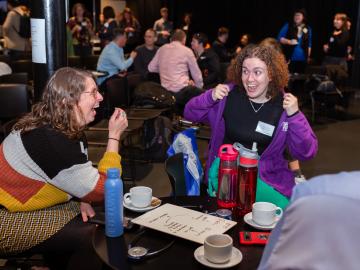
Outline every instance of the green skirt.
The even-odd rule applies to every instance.
[[[278,206],[284,210],[287,206],[289,203],[289,198],[288,198],[277,191],[272,187],[263,181],[258,177],[257,182],[256,198],[256,202],[270,202]]]

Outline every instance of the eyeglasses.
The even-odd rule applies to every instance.
[[[90,94],[96,99],[97,96],[99,92],[97,88],[91,91],[85,91],[82,93],[89,93]]]

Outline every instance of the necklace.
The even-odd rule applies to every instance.
[[[259,110],[260,112],[260,110],[264,105],[266,103],[262,103],[260,107],[257,109],[256,110],[251,100],[249,99],[250,104],[255,113],[257,113]]]

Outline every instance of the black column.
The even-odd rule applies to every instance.
[[[353,48],[354,52],[354,56],[355,58],[353,62],[352,73],[352,86],[356,88],[360,88],[360,5],[359,3],[358,9],[357,22],[354,22],[355,25],[356,23],[356,32],[355,43]]]
[[[37,0],[35,1],[30,1],[31,5],[31,18],[34,19],[45,19],[45,31],[40,33],[44,35],[46,58],[45,63],[38,63],[36,59],[34,59],[34,50],[39,49],[39,44],[33,44],[33,62],[34,84],[35,99],[39,100],[42,94],[44,86],[51,75],[59,68],[67,65],[66,29],[66,23],[65,19],[66,15],[65,10],[65,0]],[[34,23],[32,22],[32,31],[38,31],[42,28],[35,29],[38,24]]]

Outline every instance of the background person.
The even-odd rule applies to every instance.
[[[289,93],[284,93],[283,90],[288,81],[288,69],[283,55],[269,47],[248,45],[233,61],[229,71],[229,79],[236,85],[226,85],[222,84],[189,101],[185,108],[184,117],[191,121],[209,123],[213,132],[209,143],[210,147],[207,163],[207,171],[215,158],[221,144],[239,142],[247,148],[251,149],[253,142],[257,142],[260,157],[259,164],[259,178],[257,184],[257,201],[269,201],[281,207],[285,207],[291,194],[292,189],[295,184],[293,174],[289,169],[283,154],[287,147],[293,157],[303,161],[311,158],[317,153],[317,139],[304,115],[299,109],[297,98]]]
[[[75,55],[83,57],[88,56],[92,54],[92,47],[90,42],[91,38],[94,33],[93,32],[92,25],[90,19],[85,16],[85,6],[80,3],[76,3],[72,9],[72,13],[73,17],[70,18],[67,24],[72,34],[73,40],[74,51]]]
[[[30,55],[31,51],[31,45],[30,38],[25,38],[19,35],[20,27],[20,15],[26,15],[30,16],[30,10],[26,6],[15,0],[7,0],[9,11],[4,22],[2,27],[3,29],[4,42],[4,46],[7,51],[7,53],[11,60],[18,60],[25,57]]]
[[[135,49],[135,48],[139,43],[140,35],[141,31],[141,27],[139,22],[135,17],[132,12],[130,8],[126,7],[123,12],[123,16],[122,19],[119,24],[119,27],[123,29],[127,35],[127,42],[125,52],[130,52]]]
[[[155,44],[157,39],[156,32],[151,28],[147,30],[146,31],[144,37],[145,43],[139,46],[134,50],[138,53],[134,61],[134,71],[141,75],[142,79],[144,80],[148,79],[149,72],[148,67],[149,64],[154,57],[158,49],[158,48]]]
[[[347,23],[347,14],[342,13],[335,14],[333,23],[334,25],[334,30],[331,35],[328,43],[324,44],[323,48],[325,53],[325,57],[323,61],[322,65],[338,65],[342,67],[346,72],[348,69],[347,64],[346,59],[347,61],[348,50],[347,48],[350,36]]]
[[[17,122],[12,131],[5,139],[0,148],[0,206],[0,235],[0,255],[25,252],[46,254],[46,258],[54,258],[53,265],[49,265],[51,269],[101,269],[101,263],[94,251],[91,242],[94,226],[85,222],[96,214],[90,204],[94,202],[102,202],[104,198],[104,184],[107,168],[121,168],[118,151],[120,137],[128,125],[126,116],[120,109],[116,109],[109,122],[109,138],[106,151],[96,170],[88,160],[86,140],[83,131],[86,126],[94,120],[97,108],[102,99],[92,75],[85,71],[67,67],[57,70],[47,83],[41,101],[33,106],[32,111]]]
[[[160,46],[170,42],[170,38],[174,27],[173,26],[173,22],[169,21],[168,18],[168,8],[164,7],[160,9],[161,18],[156,21],[155,22],[153,27],[154,29],[157,33],[157,45]]]
[[[220,62],[218,57],[216,53],[210,48],[204,48],[208,45],[208,40],[207,36],[203,33],[197,33],[192,36],[191,46],[195,53],[198,65],[202,73],[203,80],[204,84],[204,89],[208,89],[211,87],[215,86],[219,83],[220,71]]]
[[[101,47],[103,48],[109,43],[113,40],[113,33],[114,29],[118,27],[117,23],[115,19],[115,14],[114,10],[111,6],[107,6],[103,8],[103,24],[102,22],[98,33],[98,37],[100,38],[101,42]]]
[[[202,93],[203,81],[202,75],[197,63],[196,59],[192,50],[185,46],[186,42],[186,35],[184,31],[180,29],[177,29],[172,36],[170,44],[166,44],[160,47],[148,67],[148,71],[159,73],[161,85],[175,95],[178,113],[182,114],[183,109],[186,103],[193,97]]]
[[[283,51],[286,57],[289,62],[289,69],[291,73],[305,73],[305,69],[307,64],[310,60],[312,44],[312,29],[308,26],[307,21],[307,15],[305,9],[299,9],[294,12],[293,21],[284,25],[281,29],[278,36],[279,41],[283,47]]]

